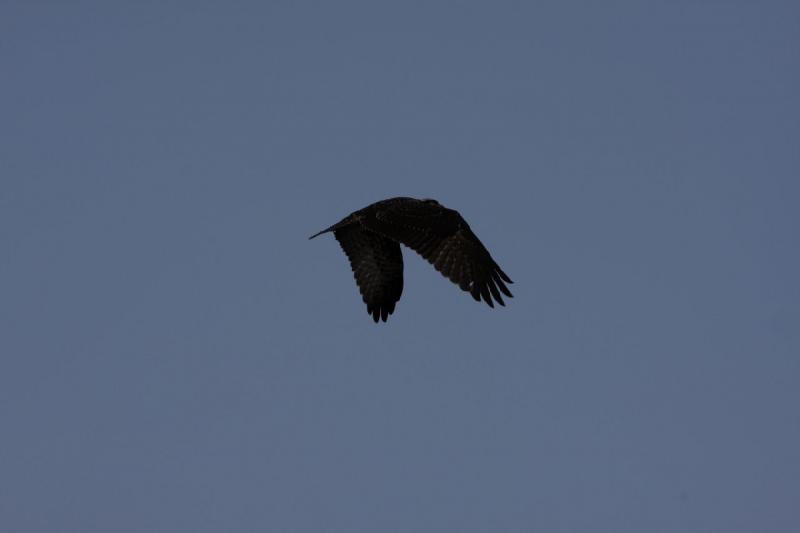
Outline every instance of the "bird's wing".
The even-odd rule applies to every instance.
[[[365,218],[359,222],[366,228],[398,241],[413,249],[428,261],[441,273],[465,291],[469,292],[476,301],[484,300],[490,307],[494,307],[492,299],[505,306],[500,293],[512,297],[505,283],[512,283],[458,212],[438,205],[432,205],[417,201],[410,201],[381,206],[376,212],[374,218]]]
[[[402,255],[399,243],[383,236],[366,230],[356,224],[343,227],[334,231],[334,235],[348,258],[361,294],[369,312],[376,323],[380,318],[385,322],[390,314],[392,314],[403,290],[403,268]]]

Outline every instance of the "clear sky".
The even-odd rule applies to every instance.
[[[269,2],[5,2],[0,9],[0,531],[17,533],[238,532],[800,532],[800,214],[800,8],[796,2]],[[515,283],[508,307],[492,310],[460,291],[407,249],[405,292],[388,324],[375,325],[365,311],[344,255],[330,234],[310,242],[306,237],[373,201],[394,196],[432,197],[460,211]]]

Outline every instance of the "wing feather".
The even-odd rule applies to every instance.
[[[393,313],[402,293],[403,287],[403,268],[402,253],[398,242],[362,228],[359,224],[354,224],[335,230],[334,235],[348,258],[357,284],[368,312],[376,323],[380,320],[386,321],[389,315]]]
[[[460,214],[437,203],[404,198],[377,203],[369,216],[362,217],[359,222],[364,228],[401,243],[416,251],[446,277],[478,301],[482,299],[489,307],[494,307],[494,302],[505,305],[500,293],[508,297],[514,297],[503,282],[512,283],[511,279],[503,272]]]

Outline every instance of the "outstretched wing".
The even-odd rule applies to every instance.
[[[495,299],[500,305],[505,305],[500,293],[512,297],[505,283],[513,283],[494,260],[463,218],[457,211],[446,208],[435,202],[404,199],[404,201],[387,202],[376,209],[375,216],[360,220],[363,226],[402,243],[416,251],[429,262],[441,273],[465,291],[469,292],[476,301],[484,300],[491,308]]]
[[[374,321],[378,322],[379,318],[385,322],[390,314],[392,314],[401,296],[403,287],[403,268],[402,255],[399,243],[388,238],[366,230],[357,224],[353,224],[335,230],[334,234],[348,258],[363,300],[367,306],[368,313],[372,315]]]

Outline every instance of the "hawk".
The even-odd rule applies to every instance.
[[[501,269],[461,215],[456,211],[445,207],[435,200],[400,197],[379,201],[352,213],[337,223],[309,238],[332,232],[348,258],[357,284],[368,312],[376,323],[381,319],[385,322],[401,297],[403,286],[403,261],[400,244],[409,247],[433,265],[435,269],[472,296],[477,302],[482,300],[493,308],[493,300],[501,305],[505,305],[500,293],[513,297],[505,283],[514,283]]]

